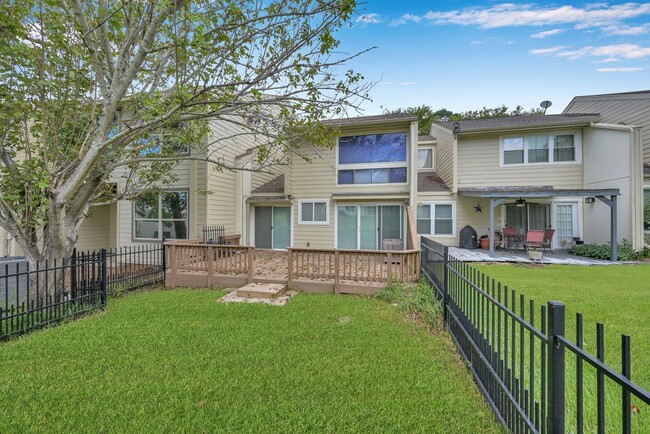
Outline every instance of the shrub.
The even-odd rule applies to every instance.
[[[441,315],[441,305],[437,299],[433,288],[423,279],[418,285],[408,287],[395,279],[385,288],[376,295],[376,298],[393,304],[403,311],[408,313],[414,319],[418,319],[425,323],[428,327],[432,328],[436,327],[436,323]]]
[[[584,244],[582,245],[577,245],[570,249],[569,253],[578,256],[588,257],[597,259],[610,260],[611,258],[611,248],[610,244]],[[648,257],[648,248],[638,252],[633,249],[631,244],[628,240],[624,239],[622,243],[618,245],[618,260],[623,261],[628,261],[637,260],[644,257]]]

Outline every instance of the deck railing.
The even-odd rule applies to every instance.
[[[376,284],[389,282],[394,278],[404,282],[413,282],[418,280],[420,269],[419,250],[392,251],[372,250],[368,251],[363,250],[310,249],[290,248],[288,252],[288,267],[289,285],[291,286],[294,279],[319,279],[334,280],[336,293],[340,284]]]

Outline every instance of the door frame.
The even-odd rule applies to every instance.
[[[573,224],[572,231],[575,236],[582,238],[582,225],[580,224],[581,218],[581,212],[580,201],[573,199],[562,199],[564,200],[552,201],[552,213],[551,217],[552,227],[557,230],[557,205],[572,205],[572,214]],[[564,247],[560,241],[559,236],[554,236],[553,244],[553,248],[562,249]]]
[[[273,208],[289,208],[289,218],[290,216],[289,225],[289,240],[290,244],[288,247],[293,247],[294,243],[294,213],[293,204],[286,205],[282,204],[252,204],[253,210],[250,214],[251,216],[249,227],[250,227],[249,234],[250,232],[252,243],[251,243],[256,249],[256,240],[255,225],[256,213],[255,209],[258,207],[268,207],[272,208],[271,218],[272,220],[274,213]],[[273,231],[271,231],[271,246],[273,245]],[[269,250],[285,251],[288,249],[274,249],[272,248]]]
[[[400,221],[402,228],[401,235],[404,247],[406,250],[407,228],[406,206],[403,202],[375,203],[377,202],[367,203],[352,202],[352,203],[339,202],[334,204],[335,208],[334,219],[334,243],[335,249],[338,249],[338,210],[339,206],[353,206],[357,208],[357,230],[356,232],[357,236],[356,243],[357,247],[356,250],[360,250],[360,238],[361,234],[360,227],[360,217],[361,219],[360,207],[368,206],[377,208],[383,206],[398,206],[402,207],[402,212],[400,215]],[[377,243],[381,243],[381,229],[379,229],[377,233]],[[379,225],[379,212],[376,213],[376,224]],[[381,250],[381,246],[378,246],[376,250]]]

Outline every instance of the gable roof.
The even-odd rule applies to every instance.
[[[282,174],[260,186],[251,191],[253,193],[284,193],[285,176],[286,175]]]
[[[560,126],[570,126],[587,125],[592,122],[598,122],[600,118],[599,114],[587,113],[578,113],[574,114],[544,115],[527,115],[480,119],[440,122],[435,124],[453,132],[454,125],[457,121],[460,128],[459,134],[474,132],[482,132],[502,130],[533,128]]]
[[[579,101],[593,101],[636,100],[650,99],[650,90],[640,90],[642,91],[623,92],[617,93],[601,94],[585,95],[575,96],[563,111],[564,114],[569,113],[574,104]]]
[[[441,177],[435,172],[418,172],[418,179],[417,192],[449,192],[449,188]]]

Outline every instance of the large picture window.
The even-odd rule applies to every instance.
[[[384,134],[378,134],[351,136],[344,136],[339,139],[338,154],[338,184],[372,184],[405,183],[407,179],[407,146],[405,133],[388,133]]]
[[[417,230],[418,234],[429,235],[446,235],[453,236],[455,233],[455,206],[453,202],[439,202],[421,205],[417,207]]]
[[[579,151],[580,137],[579,133],[567,133],[569,134],[532,135],[504,137],[501,138],[501,157],[502,165],[541,164],[579,162],[580,156]]]
[[[153,240],[170,239],[188,239],[188,191],[170,191],[159,194],[155,193],[146,193],[141,195],[133,201],[133,239]]]

